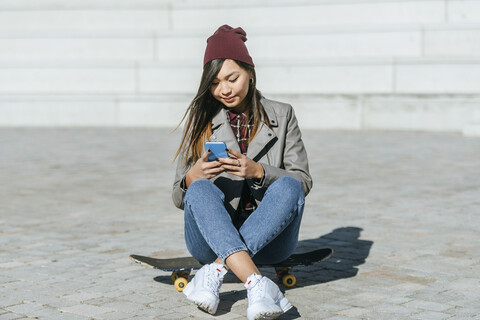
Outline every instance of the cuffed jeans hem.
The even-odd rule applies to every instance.
[[[244,246],[239,247],[233,248],[228,250],[225,254],[219,255],[218,256],[224,263],[225,265],[226,263],[226,259],[231,255],[238,252],[243,251],[249,252],[247,248]]]

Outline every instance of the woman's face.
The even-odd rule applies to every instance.
[[[245,99],[248,93],[250,80],[251,77],[248,71],[242,68],[233,60],[228,59],[223,62],[222,67],[213,81],[210,88],[210,91],[214,98],[219,101],[228,108],[229,108],[238,113],[244,112],[247,106],[247,102]]]

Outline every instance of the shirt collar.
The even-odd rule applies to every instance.
[[[231,121],[229,122],[231,122],[238,118],[243,119],[248,118],[249,114],[249,111],[247,110],[244,112],[240,113],[236,113],[230,110],[226,109],[227,118]]]

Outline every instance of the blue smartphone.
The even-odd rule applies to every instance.
[[[219,158],[228,158],[228,155],[226,149],[227,148],[225,142],[205,142],[205,150],[211,149],[211,152],[208,157],[208,161],[214,161],[218,159]]]

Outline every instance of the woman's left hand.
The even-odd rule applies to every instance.
[[[219,159],[225,172],[241,177],[246,178],[252,178],[261,179],[263,176],[263,167],[258,163],[254,161],[242,154],[232,149],[228,149],[227,152],[232,156],[228,158],[223,158]]]

